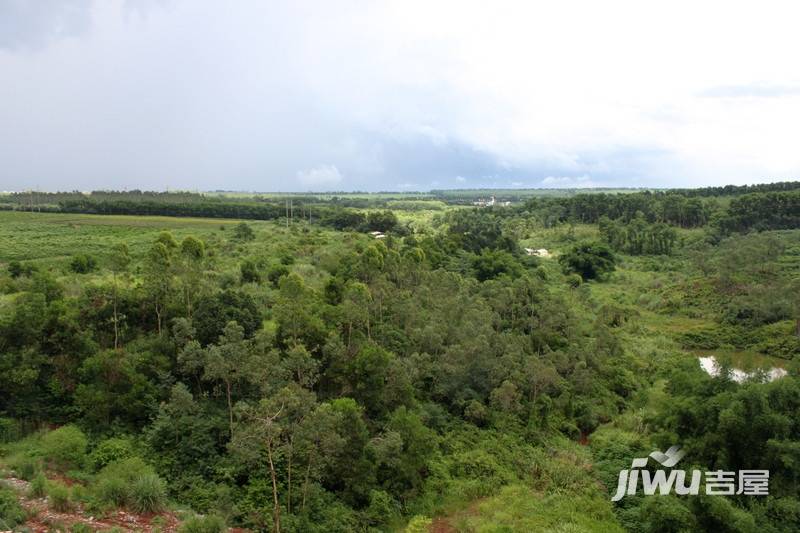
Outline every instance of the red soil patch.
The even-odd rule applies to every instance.
[[[28,498],[27,495],[30,485],[27,481],[11,477],[1,480],[9,487],[17,491],[20,504],[31,516],[24,525],[35,533],[45,533],[56,530],[63,530],[77,524],[82,524],[94,531],[104,531],[116,528],[129,531],[151,532],[155,529],[165,533],[176,533],[181,522],[173,512],[166,512],[154,514],[139,515],[122,510],[117,510],[101,517],[90,516],[78,503],[70,512],[57,512],[49,507],[47,498]],[[57,478],[60,482],[70,485],[77,484],[72,480],[62,476]]]

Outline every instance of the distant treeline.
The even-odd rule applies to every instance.
[[[595,224],[604,218],[628,223],[640,216],[648,223],[661,223],[688,228],[701,227],[713,222],[723,232],[800,228],[800,182],[782,182],[770,184],[661,191],[579,193],[571,196],[549,196],[529,197],[520,205],[492,209],[499,217],[520,216],[536,216],[546,227],[569,221]],[[420,209],[419,195],[413,195],[415,201],[399,202],[390,197],[336,196],[326,198],[318,195],[303,195],[259,197],[208,196],[193,192],[93,191],[90,195],[74,191],[58,193],[15,193],[0,197],[0,209],[15,209],[97,214],[138,215],[276,220],[286,217],[288,206],[292,218],[309,220],[338,229],[380,229],[396,226],[396,222],[371,223],[370,216],[357,210],[367,208]],[[718,196],[733,196],[725,201],[719,201]],[[453,197],[439,199],[453,204]]]
[[[752,230],[792,229],[800,227],[800,189],[789,189],[779,192],[754,192],[734,197],[726,207],[715,198],[701,198],[697,196],[688,196],[681,192],[649,192],[626,194],[583,194],[567,198],[533,198],[514,211],[535,214],[548,226],[568,221],[587,223],[598,223],[603,217],[628,223],[641,215],[649,223],[660,222],[687,228],[700,227],[712,222],[725,232],[742,232]]]
[[[733,199],[724,214],[718,222],[721,229],[728,232],[744,232],[750,230],[795,229],[800,227],[800,191],[793,191],[789,192],[771,192],[760,194],[749,194]]]
[[[273,220],[284,219],[288,216],[293,220],[308,220],[340,230],[377,231],[400,230],[396,215],[390,211],[373,211],[366,214],[349,208],[334,206],[320,206],[296,205],[288,212],[284,204],[262,202],[258,203],[210,201],[206,202],[190,202],[186,203],[118,200],[98,201],[84,200],[69,200],[60,203],[58,210],[67,213],[114,215],[162,216],[185,217],[224,218],[258,220]]]
[[[29,191],[0,195],[0,208],[11,205],[29,209],[33,207],[58,205],[64,202],[114,202],[119,201],[135,203],[160,204],[178,203],[183,204],[268,204],[285,206],[288,201],[294,206],[302,205],[322,206],[329,205],[364,209],[387,207],[393,204],[392,209],[415,210],[420,208],[412,202],[436,199],[433,195],[393,193],[378,193],[371,195],[364,193],[354,193],[350,196],[345,193],[325,194],[272,194],[268,195],[248,194],[223,194],[176,191],[163,192],[134,190],[130,191],[108,191],[100,190],[87,193],[78,191],[62,192],[47,192]]]
[[[668,192],[678,193],[688,197],[700,196],[704,197],[721,196],[731,196],[767,192],[780,192],[796,190],[800,189],[800,181],[795,181],[791,182],[778,182],[762,184],[746,185],[741,186],[729,185],[718,187],[709,187],[690,189],[672,189]]]
[[[560,198],[532,198],[517,210],[540,213],[546,226],[567,221],[586,223],[597,223],[602,217],[629,222],[641,213],[648,222],[660,221],[683,227],[698,227],[706,224],[717,203],[713,200],[705,200],[695,197],[688,197],[678,193],[648,192],[624,194],[580,194],[572,197]]]
[[[184,203],[194,202],[251,203],[255,202],[282,203],[291,200],[308,204],[328,204],[358,208],[370,208],[386,206],[393,202],[437,200],[452,204],[471,204],[478,199],[487,199],[493,196],[499,201],[523,202],[537,198],[573,198],[578,196],[597,195],[611,196],[645,194],[676,194],[686,197],[736,196],[753,193],[772,192],[783,192],[800,189],[800,182],[777,182],[773,183],[737,186],[733,185],[688,189],[651,190],[639,188],[547,189],[466,189],[432,190],[426,193],[418,192],[381,192],[277,193],[273,194],[212,192],[207,193],[186,191],[143,191],[138,189],[127,191],[97,190],[86,193],[81,191],[49,192],[29,191],[0,195],[0,204],[34,205],[55,204],[65,201],[76,201],[88,199],[95,201],[125,200],[138,202],[142,201],[165,203],[179,202]],[[402,205],[392,207],[403,209]]]
[[[95,200],[84,198],[78,200],[70,199],[59,202],[59,207],[62,212],[113,215],[140,215],[190,217],[223,218],[251,219],[260,220],[271,220],[286,216],[286,211],[284,207],[277,204],[262,202],[224,202],[217,200],[211,200],[199,201],[195,198],[189,201],[156,201],[148,199],[139,201],[126,199]],[[302,214],[297,212],[298,218]]]

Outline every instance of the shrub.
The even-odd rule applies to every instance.
[[[166,501],[166,490],[163,482],[156,474],[151,467],[147,465],[138,457],[132,457],[112,463],[103,468],[98,475],[94,489],[95,495],[99,503],[116,507],[128,507],[135,511],[143,513],[154,512],[162,509]]]
[[[29,492],[29,496],[33,498],[40,498],[44,497],[47,493],[47,480],[43,473],[39,472],[33,479],[31,482]]]
[[[58,512],[67,512],[72,508],[72,503],[68,487],[60,483],[54,482],[48,485],[47,492],[51,508]]]
[[[129,439],[116,437],[104,440],[99,443],[89,456],[89,463],[94,471],[98,471],[112,462],[118,461],[135,456],[133,443]]]
[[[13,490],[2,487],[0,487],[0,530],[4,531],[11,530],[26,520],[26,513],[19,503],[16,494]]]
[[[21,276],[23,272],[23,268],[22,264],[18,261],[11,261],[8,265],[8,270],[9,274],[12,278],[16,278]]]
[[[15,441],[19,439],[21,435],[20,426],[18,422],[11,418],[0,417],[0,443],[6,443]]]
[[[91,533],[94,531],[91,527],[86,524],[78,522],[80,523],[75,523],[71,526],[70,531],[72,533]]]
[[[80,468],[85,461],[88,441],[85,435],[80,429],[73,425],[67,425],[42,436],[41,445],[42,452],[46,460],[50,461],[55,468],[64,471],[74,468]]]
[[[8,271],[11,278],[17,278],[24,275],[29,276],[37,270],[37,268],[35,265],[27,264],[23,264],[18,261],[11,261],[8,265]]]
[[[33,480],[41,468],[40,462],[37,459],[24,454],[23,456],[19,456],[10,461],[12,467],[17,477],[27,481]]]
[[[284,276],[288,275],[290,271],[285,265],[281,264],[277,264],[270,267],[267,276],[271,284],[276,288],[278,287],[279,280]]]
[[[70,269],[76,273],[83,274],[91,272],[95,270],[97,266],[96,258],[88,255],[82,254],[80,255],[74,256],[70,263]]]
[[[617,259],[606,244],[593,242],[595,243],[586,243],[577,245],[558,259],[566,273],[575,273],[580,275],[584,280],[593,279],[601,279],[611,272],[615,270]]]
[[[241,283],[260,283],[261,279],[261,275],[255,262],[251,260],[246,260],[241,263],[240,267]]]
[[[370,525],[377,526],[388,523],[399,514],[399,505],[387,492],[380,490],[371,490],[369,497],[369,505],[365,511],[365,516]]]
[[[582,284],[583,280],[579,274],[569,274],[566,278],[567,284],[572,288],[577,288]]]
[[[166,501],[166,491],[163,481],[154,473],[145,472],[138,476],[134,481],[130,488],[130,507],[135,511],[139,513],[153,513],[162,509]]]
[[[114,507],[122,507],[127,504],[129,497],[129,486],[126,480],[120,477],[106,477],[99,480],[95,487],[96,496],[100,503]]]
[[[429,531],[432,523],[431,519],[427,517],[419,515],[415,515],[409,522],[405,529],[405,533],[424,533]]]
[[[234,236],[237,240],[248,241],[255,239],[255,234],[251,226],[244,222],[241,222],[235,226],[234,231]]]
[[[221,533],[227,530],[225,522],[219,515],[208,515],[206,516],[194,516],[183,522],[179,529],[179,533]]]

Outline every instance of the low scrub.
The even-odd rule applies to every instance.
[[[67,425],[47,433],[42,437],[40,445],[42,454],[50,466],[57,470],[64,472],[73,469],[80,469],[85,462],[88,443],[87,437],[80,429],[73,425]]]
[[[55,482],[51,482],[47,488],[47,494],[50,506],[54,510],[58,512],[69,512],[72,508],[72,501],[69,488],[61,483]]]
[[[206,516],[193,516],[182,523],[179,529],[179,533],[224,533],[227,529],[225,522],[219,515],[208,515]]]
[[[140,513],[152,513],[163,509],[166,503],[166,489],[163,482],[150,467],[137,457],[133,457],[112,463],[100,470],[93,490],[98,503],[102,505],[116,507],[125,507]]]
[[[26,517],[26,513],[19,503],[16,494],[13,490],[0,486],[0,530],[4,531],[8,531],[13,529],[17,526],[25,521]]]

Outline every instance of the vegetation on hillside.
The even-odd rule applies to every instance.
[[[108,514],[120,509],[146,516],[180,507],[204,516],[184,516],[184,531],[218,531],[226,526],[278,531],[796,531],[800,529],[800,425],[795,416],[800,406],[800,226],[797,189],[778,183],[773,188],[665,193],[586,194],[532,199],[507,208],[444,208],[441,201],[414,197],[408,205],[344,207],[326,199],[308,211],[295,202],[291,220],[282,201],[136,193],[54,197],[51,213],[0,211],[0,466],[61,512]],[[770,497],[631,496],[612,504],[618,473],[634,459],[675,444],[684,445],[687,464],[706,470],[770,469]],[[29,518],[9,489],[0,489],[0,529],[19,528]],[[731,367],[783,367],[789,374],[772,382],[761,372],[742,383],[732,380]],[[723,369],[717,378],[703,373],[696,356],[715,356]],[[547,248],[551,257],[528,256],[525,249]],[[404,208],[418,217],[406,224]]]

